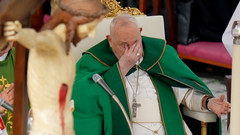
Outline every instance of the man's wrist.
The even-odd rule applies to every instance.
[[[128,73],[128,69],[127,71],[126,66],[124,66],[124,64],[119,61],[118,64],[121,72],[123,76],[127,76],[125,75]]]
[[[127,76],[126,75],[129,71],[131,68],[128,64],[125,63],[120,60],[119,60],[118,64],[119,64],[120,69],[123,76]]]
[[[207,97],[205,103],[205,108],[209,111],[211,111],[208,106],[208,104],[211,98],[212,100],[212,97],[211,97]]]
[[[205,103],[207,104],[205,105],[207,110],[210,111],[211,111],[208,107],[209,100],[213,97],[209,97],[207,98]]]
[[[210,109],[208,107],[209,100],[213,97],[208,96],[204,96],[202,100],[202,107],[210,111]]]

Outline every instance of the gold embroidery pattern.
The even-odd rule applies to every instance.
[[[10,85],[6,78],[4,78],[3,74],[0,79],[0,83],[1,81],[0,86],[3,86],[3,88],[0,92],[4,91],[6,88],[10,86]]]
[[[148,71],[153,67],[160,61],[163,56],[164,53],[166,49],[166,41],[165,39],[164,47],[162,53],[157,61],[151,66],[146,70]]]
[[[110,67],[110,66],[103,62],[99,59],[93,54],[87,51],[85,52],[91,55],[97,60],[104,65],[108,67]]]
[[[153,84],[157,94],[159,106],[160,113],[161,119],[162,124],[166,135],[168,135],[168,133],[166,129],[165,123],[162,110],[161,102],[159,94],[157,87],[152,78],[153,77],[150,77],[151,81]]]
[[[13,135],[13,129],[12,131],[13,126],[13,122],[12,120],[13,116],[12,112],[11,112],[7,110],[4,111],[5,116],[3,116],[6,123],[4,123],[8,133],[8,135]],[[3,74],[0,79],[0,86],[3,86],[3,88],[0,92],[0,93],[10,86],[10,84],[6,78],[4,78]]]
[[[13,129],[12,131],[13,125],[13,121],[12,120],[13,116],[12,112],[11,112],[7,110],[6,109],[6,113],[5,113],[7,116],[7,121],[6,126],[8,134],[9,135],[13,135]]]

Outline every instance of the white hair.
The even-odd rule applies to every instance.
[[[138,26],[138,24],[136,18],[128,14],[120,14],[118,15],[111,21],[110,26],[110,35],[111,35],[113,31],[112,31],[116,24],[116,23],[120,21],[121,23],[118,25],[123,26],[128,25],[130,21],[131,22],[134,23]]]

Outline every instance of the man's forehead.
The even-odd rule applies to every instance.
[[[120,45],[130,45],[130,46],[134,44],[140,40],[138,39],[132,39],[134,40],[129,40],[127,41],[123,40],[119,40],[116,42]]]
[[[131,21],[124,18],[125,19],[118,19],[120,20],[116,22],[115,26],[120,27],[137,27],[137,24]]]

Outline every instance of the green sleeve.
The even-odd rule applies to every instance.
[[[75,81],[73,88],[72,99],[73,99],[75,103],[75,109],[73,113],[74,119],[74,127],[76,134],[77,135],[99,135],[103,134],[107,135],[112,133],[112,119],[110,98],[108,94],[97,84],[92,80],[92,78],[93,74],[97,73],[101,75],[105,73],[108,70],[112,67],[108,67],[100,63],[90,55],[89,54],[85,54],[77,64],[77,73]]]

